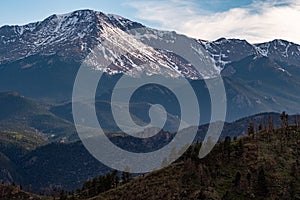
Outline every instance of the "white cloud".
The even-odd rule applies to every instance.
[[[258,1],[254,1],[250,6],[239,8],[233,8],[224,12],[211,12],[200,7],[199,5],[192,1],[173,0],[151,1],[144,1],[129,2],[129,5],[137,9],[136,17],[142,20],[154,22],[161,24],[159,28],[175,30],[180,33],[182,33],[192,37],[210,40],[214,40],[221,37],[246,39],[250,42],[255,43],[269,41],[275,39],[285,39],[300,44],[300,1],[296,0]]]

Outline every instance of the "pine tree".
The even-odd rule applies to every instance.
[[[287,115],[285,111],[283,111],[280,116],[281,121],[282,123],[281,124],[282,128],[286,129],[288,126],[288,117],[289,119],[288,113]]]
[[[269,191],[268,192],[267,180],[266,182],[265,172],[263,167],[262,166],[259,170],[258,175],[258,180],[257,178],[258,184],[257,191],[260,196],[265,196],[267,195]]]
[[[234,186],[237,187],[240,185],[241,177],[241,173],[239,172],[237,172],[235,176],[235,178],[233,182],[234,182]]]
[[[254,124],[252,121],[249,125],[248,130],[248,135],[251,136],[251,134],[254,139],[254,132],[255,132],[254,128]]]
[[[238,154],[240,156],[242,156],[244,152],[244,145],[242,139],[240,139],[238,143],[237,155]]]
[[[260,123],[258,129],[260,131],[262,131],[264,128],[262,123]]]
[[[267,132],[268,138],[270,141],[270,135],[272,135],[274,131],[274,125],[273,120],[269,115],[268,119]]]
[[[67,196],[66,192],[63,190],[61,190],[59,198],[59,200],[67,200],[68,197]]]
[[[299,115],[295,115],[295,120],[294,118],[295,122],[295,125],[298,129],[299,125]]]
[[[226,136],[224,143],[224,153],[227,153],[228,159],[230,159],[231,147],[231,138],[228,136]]]
[[[130,181],[131,177],[131,176],[130,172],[126,171],[123,171],[121,177],[123,183],[128,183]]]
[[[247,176],[248,185],[250,188],[251,184],[251,173],[249,172],[248,171]]]

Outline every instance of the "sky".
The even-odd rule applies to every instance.
[[[300,0],[109,0],[39,0],[28,0],[24,1],[16,0],[0,1],[0,26],[5,25],[25,24],[31,22],[40,21],[53,14],[61,14],[70,12],[81,9],[90,9],[119,15],[142,23],[147,26],[160,29],[169,30],[174,30],[179,33],[187,35],[191,37],[212,41],[222,37],[245,39],[252,43],[257,43],[269,41],[276,39],[283,39],[300,44],[300,28],[299,24],[300,16]]]

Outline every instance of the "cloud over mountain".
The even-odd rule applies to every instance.
[[[171,29],[190,36],[204,39],[213,40],[221,37],[246,39],[253,43],[257,43],[278,38],[284,39],[295,42],[300,43],[300,27],[295,25],[300,17],[300,2],[297,0],[277,0],[273,1],[269,0],[265,1],[257,0],[252,1],[250,4],[228,8],[227,10],[217,9],[222,4],[233,2],[230,0],[225,2],[217,0],[214,1],[215,9],[212,9],[212,2],[210,6],[201,5],[197,1],[187,1],[169,0],[157,1],[154,0],[150,1],[133,1],[128,4],[137,10],[136,16],[143,20],[155,22],[160,28]]]

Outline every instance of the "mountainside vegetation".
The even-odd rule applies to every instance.
[[[84,195],[88,198],[93,200],[116,199],[224,199],[222,200],[232,199],[300,199],[300,173],[299,169],[300,165],[299,159],[300,151],[300,129],[298,124],[292,126],[287,124],[284,116],[282,114],[282,124],[281,128],[276,129],[271,125],[258,131],[253,131],[251,123],[249,126],[249,134],[238,139],[232,140],[229,136],[222,142],[218,143],[213,150],[208,156],[200,160],[197,156],[201,145],[200,141],[191,147],[181,158],[171,165],[163,169],[134,178],[127,183],[113,184],[111,189],[105,192],[101,190],[97,190],[97,181],[93,180],[86,184],[82,191],[77,193],[73,194],[72,198],[83,199]],[[94,194],[98,191],[100,195],[93,197],[87,194]]]

